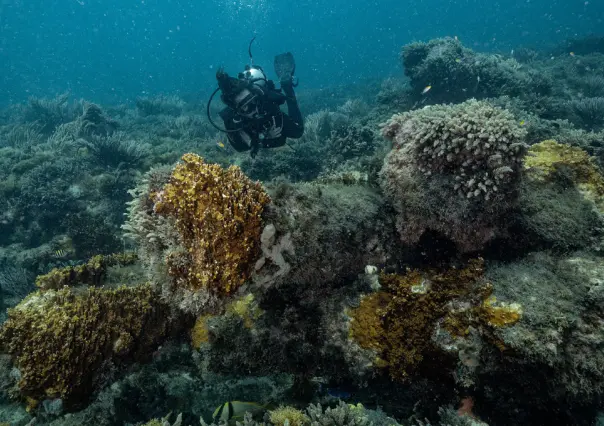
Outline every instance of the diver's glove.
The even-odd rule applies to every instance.
[[[273,116],[271,120],[269,122],[267,128],[265,132],[265,138],[268,139],[275,139],[281,137],[282,132],[283,128],[283,119],[280,121],[282,121],[281,126],[278,126],[276,120],[275,116]]]

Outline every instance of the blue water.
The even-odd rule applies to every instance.
[[[317,88],[401,73],[398,57],[401,46],[407,42],[449,35],[459,37],[465,45],[477,50],[506,52],[520,45],[546,49],[567,38],[604,32],[604,0],[562,0],[495,1],[477,0],[425,0],[415,1],[393,0],[272,1],[268,0],[201,0],[195,1],[151,0],[3,0],[0,7],[0,104],[7,104],[22,100],[31,95],[48,96],[68,90],[76,97],[82,97],[99,102],[125,102],[144,94],[166,93],[197,94],[204,98],[214,85],[214,71],[222,64],[233,74],[247,62],[247,43],[254,34],[258,37],[254,50],[256,62],[272,70],[272,59],[275,54],[289,50],[296,55],[302,87]]]

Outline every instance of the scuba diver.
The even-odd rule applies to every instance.
[[[212,95],[207,107],[208,119],[218,129],[228,134],[229,142],[237,152],[250,151],[253,159],[260,148],[269,148],[280,147],[286,144],[287,138],[298,139],[304,134],[303,119],[295,96],[294,89],[297,85],[294,81],[295,63],[293,55],[288,52],[275,57],[275,70],[280,80],[280,89],[276,88],[274,82],[268,79],[262,67],[253,64],[251,46],[255,38],[249,44],[250,65],[246,65],[244,71],[238,74],[238,78],[230,77],[221,67],[216,74],[218,87]],[[221,93],[221,99],[226,106],[219,114],[224,123],[224,129],[217,126],[210,117],[210,105],[213,97],[220,89]],[[287,104],[287,114],[281,111],[280,105]]]

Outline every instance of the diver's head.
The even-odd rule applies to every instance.
[[[240,115],[250,118],[255,118],[261,115],[260,106],[262,100],[266,93],[268,82],[266,75],[260,66],[254,65],[248,66],[247,65],[244,70],[238,74],[239,80],[246,83],[245,88],[236,94],[234,98],[235,108]]]
[[[244,71],[239,73],[238,76],[239,79],[248,81],[248,82],[253,84],[262,88],[266,87],[268,80],[266,75],[261,67],[257,65],[247,65],[244,70]]]
[[[257,90],[251,90],[247,88],[241,91],[236,95],[234,99],[235,107],[236,111],[241,115],[250,118],[254,118],[260,114],[259,107],[259,101],[260,95]]]

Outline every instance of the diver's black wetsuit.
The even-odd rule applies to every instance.
[[[299,108],[291,82],[281,84],[283,93],[275,89],[267,89],[265,95],[258,104],[259,116],[255,118],[250,118],[239,114],[231,107],[224,108],[220,113],[227,130],[241,129],[240,131],[228,133],[228,139],[235,150],[239,152],[251,150],[253,157],[260,147],[269,148],[285,146],[287,138],[300,138],[304,132],[302,115]],[[282,103],[287,103],[288,113],[283,113],[280,108]]]

